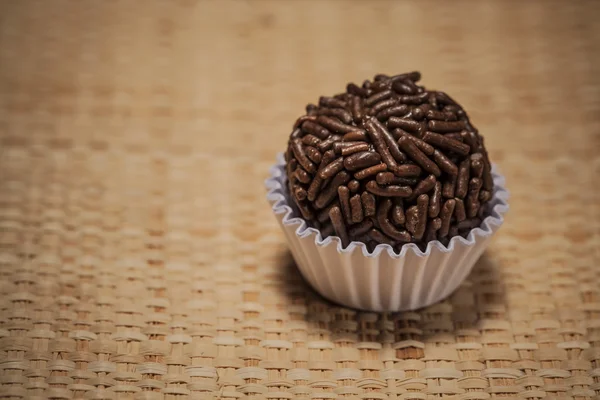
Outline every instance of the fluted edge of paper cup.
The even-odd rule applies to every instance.
[[[504,215],[509,210],[508,201],[509,194],[505,187],[505,180],[495,165],[491,166],[495,192],[489,204],[491,208],[489,214],[478,228],[472,229],[466,238],[459,236],[453,237],[447,247],[437,240],[429,243],[424,252],[413,244],[404,245],[398,255],[389,244],[377,245],[371,253],[364,243],[353,241],[344,250],[339,238],[335,236],[323,238],[318,230],[308,226],[305,220],[292,208],[286,186],[285,160],[282,154],[278,154],[276,163],[270,170],[270,176],[265,182],[268,192],[267,197],[286,237],[292,254],[301,273],[311,286],[324,297],[337,303],[354,308],[373,311],[400,311],[418,309],[434,303],[450,295],[464,280],[489,243],[490,239],[502,224]]]

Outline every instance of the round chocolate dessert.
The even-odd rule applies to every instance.
[[[444,92],[428,90],[418,84],[420,72],[413,72],[394,76],[378,75],[359,86],[353,83],[347,85],[346,92],[332,97],[320,97],[318,105],[308,104],[306,114],[298,119],[291,134],[285,156],[290,196],[308,225],[318,229],[323,237],[338,235],[344,248],[352,241],[364,242],[371,251],[377,244],[390,244],[397,252],[405,243],[414,243],[423,249],[432,239],[447,244],[454,235],[466,236],[471,229],[479,226],[485,216],[486,204],[492,197],[493,183],[490,164],[483,140],[460,105]]]

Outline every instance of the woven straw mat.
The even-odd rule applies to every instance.
[[[0,15],[0,395],[12,399],[364,399],[483,399],[513,397],[528,399],[597,399],[600,395],[600,49],[600,2],[507,2],[215,1],[1,1]],[[485,138],[492,159],[501,167],[512,195],[507,221],[468,279],[449,299],[422,310],[393,314],[360,313],[324,301],[302,282],[267,202],[263,182],[277,153],[284,150],[294,120],[321,94],[333,94],[378,72],[395,73],[420,69],[425,86],[445,90],[462,103]]]

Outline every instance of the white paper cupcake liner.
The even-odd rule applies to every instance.
[[[447,247],[438,241],[429,242],[424,253],[414,244],[404,245],[398,255],[390,245],[378,245],[372,253],[361,242],[351,242],[347,248],[342,249],[340,238],[333,236],[323,239],[319,231],[308,226],[292,205],[287,192],[284,154],[279,154],[276,164],[270,169],[271,177],[265,181],[268,191],[267,197],[287,239],[291,252],[298,267],[304,277],[314,289],[327,299],[352,308],[374,311],[399,311],[416,309],[430,305],[450,295],[468,275],[472,268],[487,246],[492,236],[503,223],[503,216],[508,210],[508,193],[504,186],[505,180],[493,165],[494,193],[489,205],[491,211],[479,227],[472,229],[466,239],[460,236],[453,237]]]

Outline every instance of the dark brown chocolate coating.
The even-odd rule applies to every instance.
[[[286,158],[290,198],[309,225],[318,228],[324,237],[337,235],[345,248],[351,241],[362,241],[372,250],[376,244],[390,244],[397,252],[405,243],[414,243],[423,249],[431,240],[440,240],[445,244],[453,236],[466,234],[485,218],[486,204],[492,198],[493,186],[490,164],[483,140],[461,106],[446,93],[428,90],[417,84],[421,73],[412,72],[393,76],[377,75],[373,81],[366,81],[361,85],[349,83],[344,94],[319,98],[318,106],[307,105],[307,113],[296,121],[289,142]]]

